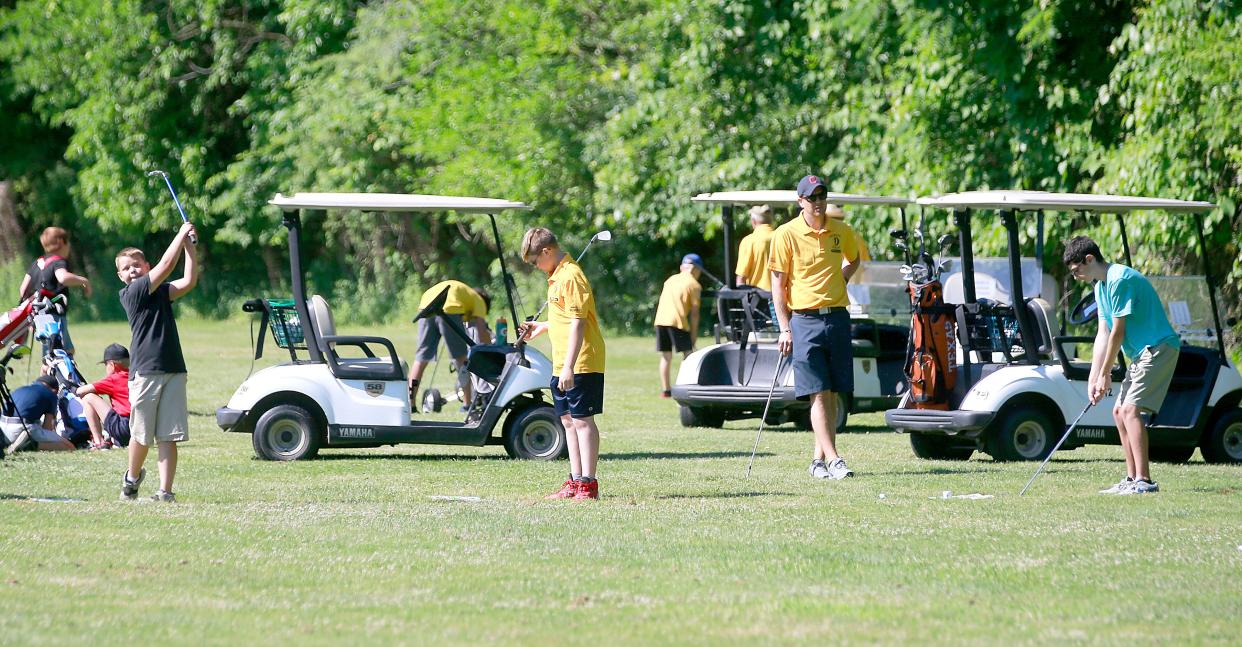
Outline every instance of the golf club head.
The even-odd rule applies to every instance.
[[[898,229],[891,229],[889,232],[890,237],[896,240],[902,240],[904,241],[907,237],[908,233],[906,230]]]
[[[592,237],[591,241],[604,242],[611,242],[613,238],[610,230],[605,230],[598,232]]]
[[[940,274],[950,271],[952,264],[952,259],[946,259],[937,264],[937,273]]]
[[[157,176],[162,177],[167,177],[167,173],[161,170],[153,170],[146,173],[146,177],[153,177]]]
[[[896,239],[894,242],[894,247],[900,251],[905,252],[909,249],[903,238],[901,239]]]
[[[21,359],[26,357],[31,353],[31,349],[29,346],[14,344],[10,352],[11,357],[15,359]]]
[[[938,244],[941,249],[947,248],[951,243],[953,239],[952,234],[943,234],[938,240]]]

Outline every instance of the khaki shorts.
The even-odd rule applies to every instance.
[[[1177,365],[1180,349],[1168,344],[1146,347],[1131,364],[1121,385],[1116,402],[1120,404],[1133,404],[1139,408],[1153,413],[1158,412],[1166,396]]]
[[[131,408],[130,422],[131,440],[149,448],[154,442],[182,442],[188,440],[187,373],[156,373],[144,375],[132,375],[129,384]]]

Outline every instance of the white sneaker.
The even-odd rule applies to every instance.
[[[1099,491],[1100,494],[1119,494],[1130,487],[1134,480],[1127,476],[1115,484],[1105,489]]]
[[[828,478],[834,480],[838,480],[854,476],[853,471],[849,469],[843,458],[838,457],[827,466]]]
[[[813,460],[808,470],[809,474],[814,478],[823,479],[829,479],[831,476],[829,469],[823,460]]]
[[[1159,492],[1159,487],[1157,483],[1153,481],[1135,480],[1125,489],[1117,493],[1120,495],[1146,494]]]

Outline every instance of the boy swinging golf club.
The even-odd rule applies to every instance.
[[[815,438],[815,449],[809,471],[814,478],[841,479],[854,475],[835,447],[836,392],[849,393],[853,391],[853,363],[846,283],[861,265],[855,235],[842,221],[826,216],[827,190],[817,176],[807,175],[797,185],[797,199],[801,212],[796,218],[778,228],[772,238],[769,263],[774,307],[780,328],[778,346],[781,353],[791,357],[798,399],[811,399],[811,421]]]

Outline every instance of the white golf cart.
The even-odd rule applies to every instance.
[[[774,379],[778,382],[771,398],[767,421],[776,424],[793,421],[809,429],[809,402],[795,398],[794,374],[786,361],[780,375],[775,374],[782,360],[777,345],[777,329],[769,319],[769,292],[749,287],[737,288],[732,259],[732,233],[735,206],[771,205],[774,209],[793,206],[796,215],[796,192],[792,190],[755,190],[706,193],[691,198],[694,202],[720,206],[724,235],[724,274],[728,279],[717,291],[716,343],[690,354],[681,365],[671,395],[680,404],[680,419],[683,426],[721,427],[726,420],[761,418]],[[881,411],[895,405],[907,388],[903,370],[908,344],[908,327],[881,322],[867,314],[874,293],[889,289],[889,300],[902,303],[902,316],[909,312],[903,285],[897,282],[869,285],[852,281],[850,286],[855,389],[853,394],[837,394],[836,429],[844,429],[849,413]],[[905,226],[904,208],[911,202],[905,198],[828,193],[828,203],[843,206],[896,207]]]
[[[543,355],[529,346],[471,344],[466,369],[496,387],[476,398],[463,423],[411,419],[406,368],[390,340],[376,336],[337,336],[330,307],[320,295],[307,297],[300,245],[302,210],[391,212],[402,213],[448,211],[485,214],[490,218],[497,250],[503,249],[494,214],[528,208],[524,203],[493,199],[422,195],[299,193],[289,196],[278,195],[269,203],[283,209],[283,225],[288,229],[293,297],[292,302],[249,302],[247,311],[264,311],[277,344],[289,350],[290,361],[258,371],[241,384],[224,408],[217,409],[217,424],[226,431],[252,434],[256,455],[269,460],[295,460],[313,457],[321,447],[357,448],[412,443],[478,446],[503,443],[510,457],[545,460],[562,457],[567,449],[563,430],[545,394],[551,379],[551,362]],[[500,266],[513,322],[519,320],[514,309],[511,278],[501,253]],[[418,315],[422,318],[442,314],[445,292]],[[262,354],[262,335],[255,356]]]
[[[947,409],[916,408],[909,398],[885,414],[888,425],[911,436],[913,451],[922,458],[965,460],[978,448],[998,460],[1041,460],[1048,456],[1067,423],[1087,406],[1086,388],[1095,329],[1093,294],[1089,291],[1067,319],[1085,328],[1080,336],[1066,336],[1064,321],[1059,328],[1052,306],[1041,298],[1026,299],[1020,273],[1020,218],[1045,212],[1116,214],[1124,250],[1118,261],[1132,265],[1124,214],[1147,209],[1195,217],[1204,275],[1152,281],[1182,339],[1183,346],[1168,397],[1149,423],[1150,452],[1154,460],[1181,462],[1189,459],[1197,445],[1208,462],[1242,462],[1242,376],[1226,355],[1214,282],[1203,233],[1202,214],[1215,206],[1210,203],[1136,197],[1016,191],[981,191],[919,199],[920,205],[953,210],[962,252],[964,303],[956,306],[957,378]],[[975,211],[997,211],[1007,234],[1012,303],[1000,304],[976,298],[971,250],[972,222]],[[1120,444],[1111,413],[1115,398],[1112,393],[1087,412],[1064,446],[1071,449],[1088,443]],[[1125,377],[1121,364],[1112,372],[1115,384]]]

